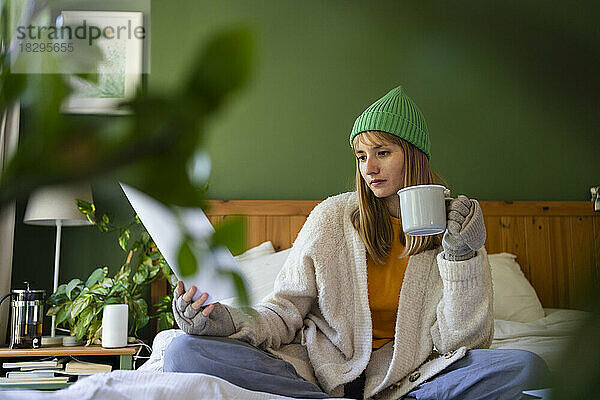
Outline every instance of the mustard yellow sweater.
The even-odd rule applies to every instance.
[[[367,254],[367,263],[368,295],[372,318],[373,332],[373,339],[372,348],[377,349],[394,339],[397,312],[399,300],[399,295],[408,261],[408,257],[398,258],[404,249],[404,246],[399,242],[398,238],[401,233],[401,221],[397,218],[391,217],[391,220],[394,232],[394,238],[390,254],[383,265],[378,265]]]

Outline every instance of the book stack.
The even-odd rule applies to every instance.
[[[54,358],[53,360],[35,361],[11,362],[4,362],[1,366],[5,369],[15,369],[12,371],[8,371],[5,377],[0,377],[0,386],[6,386],[28,384],[66,384],[69,380],[69,376],[61,376],[60,372],[64,371],[63,366],[65,359],[60,359]]]
[[[97,373],[108,372],[112,371],[112,366],[110,365],[89,362],[85,362],[74,360],[70,360],[66,365],[65,369],[65,373],[72,375],[89,375]]]

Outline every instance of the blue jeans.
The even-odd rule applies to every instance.
[[[291,364],[244,342],[228,338],[186,335],[181,335],[173,340],[166,350],[163,371],[168,372],[177,372],[200,373],[219,377],[231,383],[249,390],[271,393],[290,397],[311,398],[325,398],[329,397],[318,386],[301,378]],[[522,390],[541,388],[548,373],[546,363],[534,353],[520,350],[477,349],[468,351],[466,355],[435,376],[408,393],[404,398],[421,400],[458,399],[462,400],[475,399],[519,399]],[[345,385],[345,398],[362,398],[364,383],[364,373],[356,380]]]
[[[177,336],[168,346],[165,353],[163,371],[168,372],[177,372],[200,373],[219,377],[233,384],[249,390],[264,392],[290,397],[313,398],[325,398],[329,397],[326,393],[322,392],[319,387],[299,376],[291,364],[253,346],[243,341],[220,337],[186,335]]]
[[[403,397],[409,399],[427,400],[432,399],[475,399],[506,400],[520,399],[522,390],[537,389],[548,385],[547,379],[549,372],[544,360],[535,354],[527,351],[519,350],[478,349],[468,351],[466,355],[429,380],[423,383]]]

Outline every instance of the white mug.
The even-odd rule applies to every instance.
[[[111,348],[125,347],[127,345],[128,323],[128,304],[111,304],[105,306],[103,310],[102,329],[102,347]]]
[[[446,213],[445,196],[449,194],[449,190],[441,185],[417,185],[403,188],[397,192],[400,200],[400,205],[403,231],[407,234],[413,236],[423,236],[440,234],[444,232],[446,228]]]

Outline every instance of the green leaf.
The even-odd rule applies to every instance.
[[[114,280],[117,281],[121,282],[126,281],[131,273],[131,267],[128,265],[124,265],[120,268],[119,272],[115,275]]]
[[[178,256],[178,265],[182,276],[187,276],[191,275],[195,273],[197,268],[196,258],[193,253],[190,246],[189,242],[186,238],[182,243],[179,249]]]
[[[158,315],[158,327],[159,331],[172,328],[174,324],[174,320],[172,312],[164,312]]]
[[[77,340],[79,340],[85,336],[88,331],[89,327],[94,320],[96,316],[96,309],[92,306],[81,311],[81,312],[78,316],[77,321],[75,325],[71,330],[72,334],[76,336]]]
[[[133,276],[133,282],[139,285],[140,285],[145,281],[149,274],[149,273],[148,269],[146,265],[142,264],[138,268],[136,272]]]
[[[108,295],[110,288],[102,286],[101,284],[95,284],[97,285],[93,285],[90,289],[90,293],[93,294],[97,295],[104,296]]]
[[[57,326],[66,320],[70,316],[71,310],[72,302],[68,301],[64,305],[62,309],[57,313],[55,322]]]
[[[77,205],[79,210],[92,224],[96,224],[95,209],[95,208],[94,204],[86,201],[85,200],[77,199]]]
[[[124,229],[120,234],[118,238],[118,241],[121,248],[126,251],[127,249],[127,243],[131,236],[131,233],[129,229]]]
[[[90,296],[86,294],[86,295],[79,296],[78,298],[73,301],[72,308],[70,314],[73,319],[77,317],[84,309],[89,306],[92,300],[91,296]]]
[[[167,278],[171,273],[171,269],[167,262],[163,260],[161,260],[161,261],[159,264],[160,266],[164,277]]]
[[[162,255],[157,251],[151,251],[149,254],[150,257],[152,261],[155,261],[161,259]]]
[[[229,277],[233,281],[236,291],[237,296],[241,305],[244,306],[249,304],[249,298],[244,278],[238,272],[233,270],[217,269],[217,272],[221,275]]]
[[[164,296],[155,304],[154,303],[154,307],[157,308],[157,315],[161,313],[162,311],[167,310],[167,311],[171,309],[172,298],[173,296],[172,294],[168,294]]]
[[[125,280],[119,280],[121,281],[116,281],[113,286],[112,286],[108,295],[106,296],[113,297],[121,297],[127,294],[130,287],[129,281]]]
[[[113,286],[114,283],[114,279],[109,277],[105,276],[98,284],[102,286],[103,287],[109,288]]]
[[[108,295],[108,294],[113,287],[114,285],[114,281],[113,279],[109,277],[105,277],[99,282],[95,285],[90,288],[90,293],[98,294],[104,296]],[[107,270],[104,271],[107,272]]]
[[[68,283],[66,287],[65,292],[68,298],[72,300],[72,295],[71,297],[72,292],[77,286],[82,281],[76,278],[74,279],[73,279]]]
[[[212,237],[212,240],[215,246],[221,245],[227,247],[234,254],[240,254],[244,252],[245,248],[245,243],[243,219],[241,216],[232,216],[224,220],[216,229]]]
[[[146,265],[144,266],[151,267],[152,265],[152,259],[147,255],[143,254],[142,256],[141,254],[140,260],[141,264]]]
[[[148,269],[149,275],[148,273],[148,278],[151,279],[152,279],[157,275],[160,270],[160,265],[158,264],[156,265],[154,265]]]
[[[79,319],[77,325],[77,327],[76,336],[82,335],[77,339],[79,340],[82,337],[87,335],[89,328],[93,321],[96,316],[96,311],[94,307],[89,307],[82,311],[80,315],[79,314]]]
[[[96,284],[96,283],[101,280],[105,278],[105,272],[103,268],[97,268],[97,269],[93,271],[91,275],[88,278],[85,284],[85,286],[89,288]]]
[[[53,294],[58,295],[62,295],[66,294],[66,289],[67,285],[66,284],[62,284],[58,286],[57,291]]]
[[[124,304],[123,300],[121,298],[117,297],[111,297],[104,301],[104,306],[111,304]]]
[[[47,304],[52,306],[61,304],[68,300],[68,299],[65,292],[66,290],[66,284],[62,284],[58,287],[56,292],[50,295],[46,301]]]
[[[76,336],[76,340],[78,340],[82,339],[85,334],[86,330],[86,327],[83,322],[83,319],[79,319],[75,326],[74,331],[74,333],[72,329],[72,333]]]
[[[158,317],[158,325],[159,331],[165,330],[171,328],[167,326],[168,323],[166,314],[159,314]]]
[[[101,231],[106,232],[108,232],[110,229],[110,219],[108,215],[106,214],[104,214],[101,218],[101,219],[97,221],[97,224]]]
[[[57,314],[64,306],[64,304],[60,305],[57,305],[52,307],[47,310],[46,315],[47,316],[52,316]]]
[[[101,336],[102,326],[102,321],[99,319],[94,319],[90,325],[87,330],[87,334],[88,340],[87,338],[86,346],[92,344],[94,340],[100,337]],[[95,336],[98,335],[98,337]]]
[[[133,332],[135,333],[139,329],[145,326],[149,322],[148,311],[148,307],[146,302],[143,298],[139,298],[132,302],[132,307],[133,311],[134,323],[134,327]]]

